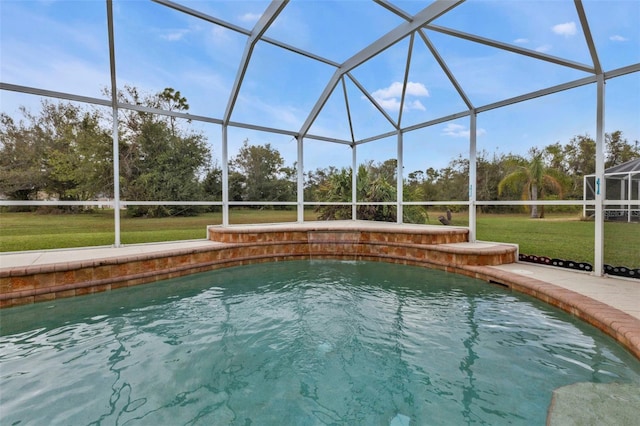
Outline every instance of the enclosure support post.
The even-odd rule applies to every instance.
[[[304,222],[304,178],[303,155],[303,139],[301,135],[298,135],[297,138],[297,222],[301,223]]]
[[[632,213],[632,181],[632,176],[631,172],[629,172],[627,178],[627,192],[628,190],[627,197],[628,202],[627,209],[627,221],[631,223]]]
[[[113,190],[114,202],[113,206],[114,212],[114,247],[121,247],[121,237],[120,212],[121,208],[120,197],[119,166],[119,146],[118,117],[118,94],[116,78],[114,33],[113,16],[113,9],[112,0],[107,0],[106,4],[107,8],[108,40],[109,44],[110,66],[112,115],[113,119],[112,130],[113,149],[112,147],[113,163]]]
[[[228,167],[228,132],[227,134],[228,127],[225,123],[222,126],[222,150],[221,154],[222,158],[222,226],[229,226],[229,187],[228,182],[229,178]]]
[[[587,198],[587,177],[585,174],[583,177],[583,201],[585,202],[583,205],[583,212],[582,217],[586,219],[587,217],[587,206],[586,202]]]
[[[356,206],[357,200],[357,157],[356,153],[357,147],[354,143],[352,146],[352,220],[357,220],[357,204]]]
[[[596,120],[597,124],[596,133],[596,165],[595,188],[595,218],[594,275],[599,276],[603,275],[604,265],[604,208],[605,190],[606,186],[604,172],[604,114],[605,108],[604,104],[605,88],[605,82],[603,73],[597,76],[597,115]]]
[[[397,151],[397,170],[396,174],[397,186],[397,223],[402,224],[403,222],[403,155],[403,134],[401,130],[398,130]]]
[[[477,170],[476,127],[476,114],[475,110],[472,110],[470,116],[470,141],[469,164],[469,213],[468,211],[469,219],[469,242],[476,242],[476,200],[477,192],[476,187],[477,177],[476,179]]]

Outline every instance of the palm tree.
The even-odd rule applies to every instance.
[[[498,193],[500,196],[505,189],[516,191],[522,186],[522,199],[534,201],[538,200],[538,195],[543,199],[547,188],[558,193],[561,199],[563,190],[562,186],[559,180],[553,176],[554,170],[546,167],[543,158],[542,153],[536,150],[531,151],[532,159],[526,164],[516,164],[513,170],[499,182],[498,189]],[[531,218],[544,218],[544,206],[541,206],[540,216],[538,216],[538,206],[532,204],[531,209]]]
[[[395,167],[397,161],[393,159],[376,164],[369,160],[358,167],[356,178],[357,201],[366,203],[395,202],[397,198],[396,178]],[[339,170],[335,169],[329,171],[317,188],[314,197],[317,201],[328,202],[350,202],[352,198],[352,169],[343,168]],[[393,205],[370,204],[357,206],[357,219],[365,220],[395,222],[397,218],[397,208]],[[352,205],[318,205],[315,210],[320,220],[331,220],[350,219],[352,214]],[[403,212],[404,219],[411,223],[426,223],[429,219],[426,209],[422,206],[406,206]],[[418,201],[424,199],[421,189],[404,185],[404,201]]]
[[[330,170],[328,175],[319,185],[316,194],[317,201],[328,202],[347,202],[351,201],[352,193],[352,172],[351,168],[343,168],[339,170]],[[351,219],[352,212],[351,206],[345,205],[320,205],[315,208],[319,220],[334,220]]]

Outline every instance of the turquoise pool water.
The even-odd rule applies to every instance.
[[[0,424],[7,425],[355,425],[544,424],[553,389],[576,382],[640,383],[640,363],[610,338],[566,314],[530,298],[473,279],[415,267],[369,262],[304,261],[254,265],[211,272],[144,286],[0,311]]]

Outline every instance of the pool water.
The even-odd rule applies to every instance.
[[[577,382],[612,382],[640,384],[640,362],[604,334],[566,314],[536,300],[478,280],[416,267],[368,262],[298,261],[255,265],[220,270],[117,291],[2,310],[0,314],[0,424],[5,425],[355,425],[544,424],[553,389]]]

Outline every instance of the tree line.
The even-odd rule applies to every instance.
[[[100,109],[64,102],[43,101],[39,112],[33,113],[22,106],[19,120],[0,112],[0,196],[12,200],[31,200],[50,198],[66,201],[83,201],[113,198],[112,115]],[[205,135],[189,128],[189,121],[142,111],[120,109],[118,119],[119,179],[121,199],[133,201],[220,201],[222,197],[222,169],[212,160],[213,154]],[[595,141],[587,135],[578,135],[565,144],[557,142],[542,148],[532,148],[527,156],[482,151],[477,154],[477,199],[485,201],[524,199],[582,199],[583,175],[595,172]],[[296,201],[296,164],[286,165],[283,156],[270,144],[254,145],[245,140],[238,152],[229,162],[229,201]],[[461,156],[451,160],[447,166],[439,169],[431,167],[403,174],[403,201],[459,201],[468,199],[469,160]],[[366,161],[357,167],[356,188],[358,202],[395,202],[397,190],[397,160],[390,159],[380,162]],[[350,202],[352,194],[352,169],[328,167],[305,172],[304,201],[315,202]],[[117,95],[120,102],[171,111],[188,112],[188,102],[179,91],[169,88],[155,94],[144,94],[134,87],[127,86]],[[629,143],[620,130],[606,134],[606,168],[640,156],[639,142]],[[171,215],[194,215],[208,208],[198,206],[129,206],[126,213],[132,216],[157,217]],[[396,221],[396,206],[358,205],[358,217],[362,219]],[[334,206],[318,205],[316,210],[320,219],[351,218],[351,206]],[[405,205],[403,214],[406,222],[423,223],[429,219],[425,207]],[[533,207],[532,216],[545,215]],[[494,207],[482,206],[483,211],[492,211]]]

